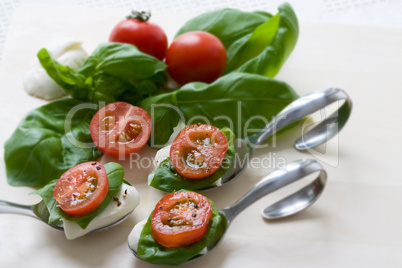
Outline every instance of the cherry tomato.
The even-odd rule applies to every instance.
[[[163,246],[170,248],[173,247],[180,247],[189,245],[198,241],[204,237],[207,231],[209,222],[212,217],[212,208],[210,203],[207,198],[197,193],[188,191],[170,193],[163,197],[156,205],[152,215],[151,226],[152,235],[156,242]]]
[[[197,81],[200,82],[210,83],[217,79],[224,72],[227,61],[227,57],[225,48],[220,40],[210,33],[199,31],[192,32],[188,32],[181,35],[172,42],[167,51],[165,60],[168,67],[167,70],[171,77],[179,84],[184,84]]]
[[[149,114],[143,109],[124,102],[116,102],[107,105],[99,110],[92,119],[90,125],[90,131],[92,139],[101,152],[107,155],[114,157],[127,156],[132,153],[136,152],[143,148],[147,142],[151,134],[152,123]]]
[[[156,24],[148,22],[150,14],[146,12],[134,12],[124,20],[117,24],[112,31],[109,37],[109,42],[115,42],[126,43],[134,45],[142,52],[155,57],[162,61],[164,59],[168,45],[168,41],[165,32]]]
[[[197,124],[187,126],[181,130],[172,143],[170,150],[170,159],[177,172],[184,177],[190,179],[201,179],[211,175],[219,168],[225,156],[228,146],[228,142],[226,136],[218,129],[216,127],[204,124]]]
[[[95,210],[104,200],[108,192],[109,186],[106,172],[104,166],[97,162],[86,162],[77,165],[68,170],[60,177],[55,186],[53,195],[59,206],[66,213],[73,216],[78,216],[87,214]]]

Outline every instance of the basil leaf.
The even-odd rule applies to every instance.
[[[80,68],[79,73],[86,76],[90,76],[97,72],[102,72],[127,80],[141,80],[150,77],[159,72],[165,70],[166,66],[164,63],[149,55],[141,52],[133,45],[121,43],[103,43],[98,46],[88,58],[82,67]]]
[[[58,204],[53,195],[55,185],[58,179],[53,180],[43,188],[33,192],[41,196],[47,207],[49,211],[49,224],[62,220],[67,220],[71,222],[74,222],[78,225],[84,230],[92,220],[97,216],[107,207],[110,202],[112,198],[120,189],[123,182],[124,170],[122,166],[117,163],[111,162],[104,165],[107,175],[109,185],[109,189],[107,195],[104,200],[99,207],[90,213],[85,215],[79,216],[71,216],[65,213],[62,209],[57,206]]]
[[[169,157],[161,162],[155,172],[149,174],[148,179],[148,184],[153,187],[163,191],[170,192],[177,191],[183,189],[192,190],[196,190],[208,187],[223,176],[230,167],[234,159],[235,150],[234,145],[235,138],[233,133],[229,128],[224,128],[221,130],[226,137],[229,143],[229,146],[223,161],[221,165],[218,170],[211,175],[205,178],[196,180],[192,179],[187,179],[182,176],[176,171],[171,162]]]
[[[190,20],[178,31],[177,36],[186,32],[195,31],[205,31],[211,33],[221,40],[227,51],[228,61],[225,73],[237,71],[264,75],[272,78],[276,75],[294,48],[298,38],[299,31],[297,18],[292,8],[287,2],[278,7],[278,13],[274,16],[269,13],[261,11],[251,12],[245,12],[234,9],[222,9],[202,14]]]
[[[79,109],[79,105],[85,104],[83,102],[73,99],[62,99],[50,103],[33,110],[21,121],[12,135],[6,142],[4,146],[4,156],[8,183],[13,186],[23,186],[42,187],[50,181],[61,176],[66,170],[80,163],[97,159],[102,154],[94,145],[90,135],[89,124],[96,110],[89,108],[85,108]],[[69,114],[74,108],[77,109],[74,113]],[[67,115],[72,117],[66,121]]]
[[[64,89],[66,93],[79,100],[95,102],[103,101],[108,103],[120,100],[131,100],[136,102],[145,98],[153,94],[159,93],[166,81],[166,64],[151,56],[141,52],[134,45],[119,43],[103,43],[98,46],[88,58],[79,70],[75,71],[67,66],[63,66],[52,57],[46,49],[41,49],[38,54],[39,61],[50,77]]]
[[[272,78],[277,74],[284,63],[295,47],[298,37],[299,30],[297,18],[293,10],[289,4],[285,3],[278,7],[280,12],[256,28],[250,35],[238,40],[228,50],[228,63],[225,72],[238,71],[264,75]]]
[[[211,33],[220,39],[227,50],[233,42],[253,31],[258,26],[266,21],[270,15],[267,13],[245,12],[235,9],[225,8],[201,14],[186,22],[182,28],[177,32],[176,37],[184,33],[194,31],[203,31]]]
[[[173,132],[173,128],[166,128],[167,125],[175,125],[180,117],[187,124],[202,121],[208,124],[213,125],[221,129],[227,127],[231,129],[237,138],[243,138],[251,135],[263,127],[276,115],[284,108],[298,97],[294,90],[286,83],[259,75],[245,73],[233,72],[219,78],[213,84],[193,83],[188,84],[176,91],[149,98],[141,102],[141,106],[150,113],[153,112],[153,132],[151,136],[151,146],[156,147],[163,147]],[[160,126],[158,122],[163,122]]]
[[[214,243],[222,237],[227,227],[227,222],[224,216],[221,216],[212,201],[210,201],[212,208],[212,218],[209,224],[207,232],[203,238],[197,242],[187,246],[174,248],[167,248],[157,243],[152,236],[151,225],[152,211],[141,233],[137,249],[138,256],[145,260],[153,263],[169,265],[178,265],[194,257],[210,244]]]
[[[152,128],[151,137],[148,142],[151,147],[158,148],[162,148],[169,139],[180,120],[181,113],[177,106],[173,102],[173,98],[174,94],[175,93],[171,92],[147,98],[141,102],[140,101],[140,106],[146,110],[150,115],[153,126]]]
[[[42,49],[36,54],[42,66],[46,71],[49,76],[68,94],[74,98],[78,99],[85,100],[88,94],[87,92],[89,89],[86,83],[86,77],[78,73],[73,69],[67,66],[62,65],[55,59],[52,56],[46,49]]]

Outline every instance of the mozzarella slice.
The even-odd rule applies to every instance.
[[[63,89],[49,77],[45,70],[41,65],[37,59],[24,76],[23,79],[23,86],[26,92],[30,95],[48,100],[59,98],[66,95]],[[45,47],[55,57],[60,64],[68,66],[77,71],[84,63],[88,56],[85,50],[82,48],[81,43],[70,39],[57,39]]]
[[[83,229],[78,225],[76,223],[65,220],[64,223],[64,231],[67,239],[71,240],[77,238],[86,234],[92,231],[109,225],[121,219],[125,216],[130,213],[139,205],[140,201],[139,195],[135,187],[123,183],[121,188],[119,192],[115,194],[107,207],[97,216],[90,222],[87,228]]]
[[[130,233],[128,237],[128,243],[131,249],[132,249],[136,252],[137,252],[138,244],[140,237],[142,231],[147,221],[147,219],[145,219],[136,224]]]

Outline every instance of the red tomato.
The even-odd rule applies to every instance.
[[[190,179],[201,179],[211,175],[219,168],[225,156],[228,146],[228,142],[226,136],[218,129],[216,127],[204,124],[196,124],[185,127],[181,130],[172,143],[170,150],[170,159],[177,172],[184,177]]]
[[[55,186],[53,195],[58,204],[59,207],[68,214],[74,216],[78,216],[87,214],[95,210],[104,200],[108,192],[109,186],[106,172],[104,166],[97,162],[86,162],[77,165],[68,170],[60,177]]]
[[[90,125],[90,131],[92,139],[101,152],[112,157],[127,156],[132,153],[136,152],[143,148],[147,142],[151,134],[152,123],[149,114],[143,109],[124,102],[116,102],[107,105],[99,110],[92,119]]]
[[[133,14],[129,16],[124,20],[118,23],[114,28],[111,33],[109,37],[109,42],[115,42],[126,43],[134,45],[142,52],[150,55],[155,57],[162,61],[164,59],[168,45],[168,41],[165,33],[162,28],[157,25],[146,21],[150,18],[150,13],[138,12],[133,12]]]
[[[227,60],[226,50],[221,41],[213,35],[206,32],[198,31],[193,32],[188,32],[181,35],[171,43],[167,51],[165,60],[168,67],[167,70],[171,77],[179,84],[184,84],[197,81],[200,82],[210,83],[217,79],[224,71],[226,66]]]
[[[189,245],[198,241],[204,237],[207,231],[209,221],[212,217],[212,208],[210,203],[207,198],[197,193],[188,191],[180,192],[171,193],[163,197],[157,204],[152,215],[151,225],[152,235],[156,242],[163,246],[170,248],[173,247],[180,247]]]

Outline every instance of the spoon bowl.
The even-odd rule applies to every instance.
[[[237,215],[253,203],[263,197],[294,182],[298,181],[313,173],[318,173],[317,177],[311,182],[304,186],[300,189],[264,209],[263,217],[267,219],[275,219],[293,215],[311,206],[319,197],[323,191],[327,180],[327,173],[317,161],[312,159],[302,160],[289,163],[286,167],[275,169],[267,175],[246,193],[245,195],[232,205],[223,209],[218,210],[224,222],[225,228],[224,232],[215,235],[204,250],[199,254],[187,261],[192,261],[206,255],[215,248],[222,240],[228,228]],[[137,249],[132,248],[129,242],[129,248],[133,255],[144,261],[137,253]]]
[[[32,205],[23,205],[11,202],[0,200],[0,214],[13,214],[29,216],[34,218],[42,222],[55,229],[59,230],[64,231],[64,226],[62,221],[58,221],[54,223],[50,224],[48,223],[49,217],[49,212],[45,203],[43,200],[36,204]],[[88,233],[92,233],[106,230],[111,228],[117,225],[126,219],[132,212],[132,211],[127,214],[114,222],[91,231]]]

